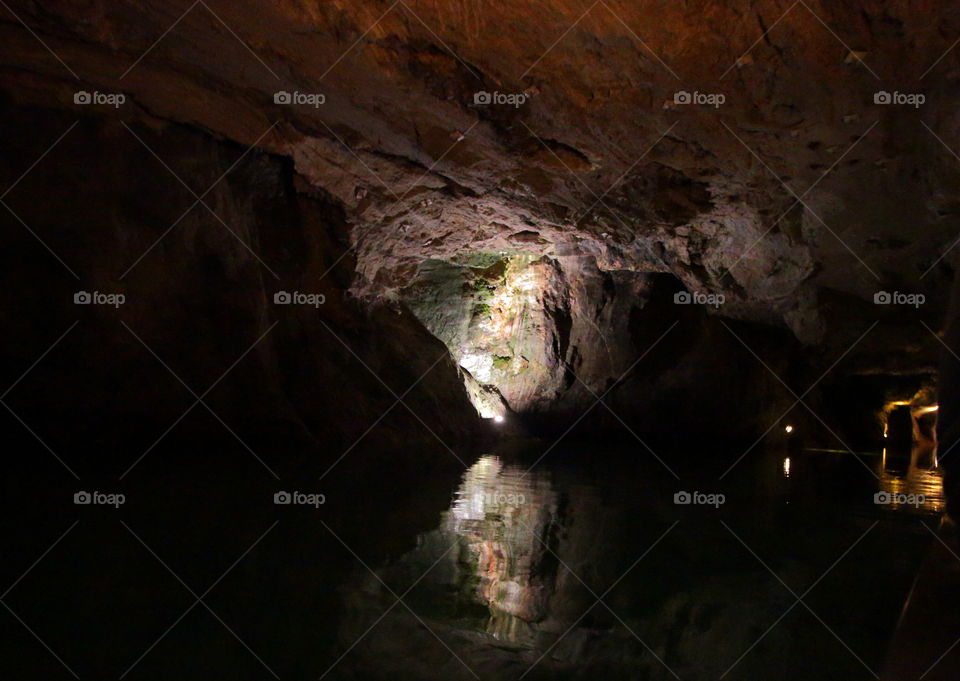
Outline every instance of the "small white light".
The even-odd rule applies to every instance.
[[[501,415],[495,415],[493,418],[496,423],[500,423],[504,421],[504,417]]]
[[[788,434],[793,432],[794,429],[792,425],[787,425],[785,428],[785,432]]]

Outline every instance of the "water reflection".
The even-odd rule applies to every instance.
[[[880,465],[878,502],[891,510],[901,510],[937,514],[943,512],[945,508],[943,484],[943,473],[938,464],[935,446],[918,443],[913,446],[908,454],[885,448],[882,453]]]
[[[791,606],[790,594],[769,570],[791,585],[809,585],[870,527],[874,493],[925,495],[920,508],[897,502],[882,508],[913,516],[877,527],[877,541],[843,557],[842,567],[849,575],[870,574],[872,579],[853,583],[841,580],[819,584],[817,611],[871,667],[877,667],[931,535],[919,523],[943,509],[942,479],[933,449],[920,447],[900,453],[894,449],[868,463],[880,482],[846,451],[767,450],[724,490],[730,502],[720,509],[674,505],[677,481],[631,451],[574,450],[576,462],[544,462],[531,471],[508,456],[483,456],[463,473],[445,508],[432,507],[409,548],[378,565],[375,578],[362,569],[345,590],[340,640],[349,657],[341,666],[345,679],[393,679],[398,658],[408,671],[403,678],[472,680],[471,670],[491,681],[602,678],[614,681],[631,679],[703,681],[722,677],[736,661],[737,679],[758,679],[809,680],[806,662],[832,640],[830,632],[810,632],[809,620],[786,618],[764,638],[767,645],[753,647],[759,633]],[[871,681],[842,647],[828,662],[833,672],[815,678]],[[891,545],[899,546],[902,559],[886,560]],[[692,486],[713,481],[706,472]]]
[[[485,630],[496,638],[514,643],[527,643],[532,635],[529,625],[545,616],[547,589],[542,580],[534,576],[534,570],[543,560],[548,546],[543,542],[556,518],[556,497],[546,476],[532,472],[528,474],[520,467],[505,465],[497,456],[484,456],[466,472],[443,522],[446,532],[459,537],[462,543],[461,564],[475,576],[477,583],[473,595],[477,602],[488,606],[490,614]]]
[[[636,489],[616,501],[613,496],[616,485],[608,481],[605,489],[555,476],[549,468],[533,469],[505,463],[499,456],[490,455],[482,457],[465,472],[433,536],[437,539],[423,543],[433,552],[415,560],[422,565],[438,557],[440,547],[459,546],[448,579],[457,585],[458,598],[487,611],[473,626],[503,642],[533,648],[545,622],[556,621],[567,627],[567,613],[557,614],[580,596],[570,592],[577,578],[557,578],[571,564],[580,572],[585,556],[604,544],[606,553],[594,555],[595,569],[603,571],[605,562],[618,563],[616,546],[627,538],[624,513],[640,510]],[[883,511],[924,515],[944,512],[943,474],[938,465],[935,447],[918,444],[908,451],[891,448],[874,460],[879,482],[874,490],[888,499],[877,502]],[[772,459],[780,462],[780,483],[772,484],[802,506],[809,490],[829,488],[837,478],[845,478],[852,473],[841,465],[845,456],[804,453]],[[749,505],[763,506],[767,501],[743,499]]]

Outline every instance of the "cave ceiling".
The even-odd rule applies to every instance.
[[[960,169],[956,90],[960,50],[952,49],[960,27],[960,6],[925,1],[745,2],[510,1],[458,0],[235,2],[11,2],[0,23],[3,89],[20,104],[51,107],[154,126],[189,125],[222,139],[291,159],[304,184],[342,203],[353,227],[358,296],[401,297],[428,260],[460,261],[470,253],[592,259],[601,271],[674,274],[689,291],[725,295],[723,315],[785,325],[804,343],[817,343],[832,331],[822,302],[826,296],[869,305],[876,291],[899,287],[938,299],[951,275],[959,204],[955,191]],[[124,103],[76,103],[78,92],[124,94]]]

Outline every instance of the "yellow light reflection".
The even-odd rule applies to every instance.
[[[906,469],[887,468],[888,460],[887,448],[883,448],[879,484],[879,492],[887,495],[880,498],[884,508],[925,513],[941,513],[945,508],[945,500],[943,488],[943,472],[938,468],[935,448],[916,444],[912,449]]]

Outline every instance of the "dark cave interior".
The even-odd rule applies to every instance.
[[[960,303],[950,301],[958,264],[960,153],[960,8],[924,0],[676,3],[619,0],[485,3],[480,0],[216,2],[0,1],[0,160],[3,429],[12,457],[4,480],[3,657],[9,678],[576,679],[954,679],[960,666],[960,553],[951,516],[960,499],[950,451],[960,438]]]

